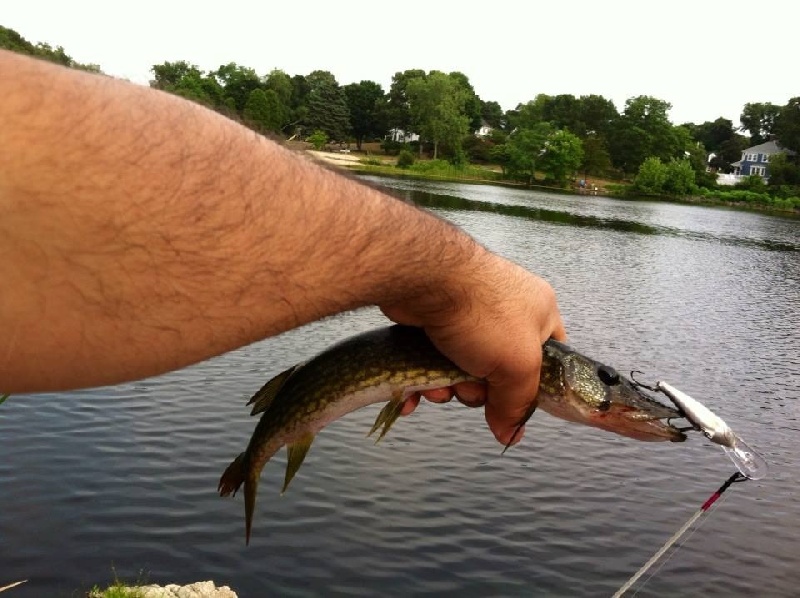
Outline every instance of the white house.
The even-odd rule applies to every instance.
[[[398,128],[394,128],[389,131],[388,137],[391,141],[405,143],[419,141],[419,135],[415,133],[405,131]]]

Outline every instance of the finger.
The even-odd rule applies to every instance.
[[[558,321],[555,326],[553,331],[550,336],[552,338],[558,341],[563,342],[567,342],[567,335],[565,327],[563,322],[559,316]]]
[[[404,400],[400,413],[402,417],[412,414],[419,404],[420,400],[420,396],[418,393],[414,393]]]
[[[462,404],[473,408],[482,406],[486,403],[487,389],[484,383],[469,381],[471,382],[464,382],[454,385],[453,389],[456,397]]]
[[[528,351],[527,359],[510,360],[510,365],[505,369],[494,372],[488,379],[489,385],[485,413],[487,424],[499,442],[505,446],[516,444],[521,440],[523,433],[518,428],[533,412],[538,389],[541,358],[541,349]]]
[[[450,401],[453,396],[453,390],[449,387],[442,388],[425,390],[420,393],[426,400],[436,403],[445,403]]]

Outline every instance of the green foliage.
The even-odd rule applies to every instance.
[[[117,581],[115,583],[103,590],[99,586],[95,585],[88,593],[88,598],[144,598],[145,595],[143,591],[136,588],[130,587],[121,582]]]
[[[584,154],[581,140],[575,135],[565,130],[559,130],[550,134],[545,143],[544,151],[539,162],[539,168],[553,181],[560,185],[565,184],[568,177],[574,174],[582,162]]]
[[[9,397],[10,396],[9,394],[5,394],[5,395],[0,396],[0,404],[1,404],[6,401]]]
[[[321,150],[327,143],[329,139],[328,135],[324,131],[320,130],[316,130],[313,134],[309,136],[306,140],[311,143],[315,150]]]
[[[551,133],[551,127],[545,123],[540,123],[527,128],[523,128],[510,135],[503,154],[495,154],[504,161],[500,164],[511,177],[526,179],[529,184],[534,182],[537,163],[545,150],[545,146]]]
[[[597,135],[589,135],[583,142],[584,155],[580,170],[585,173],[594,176],[606,176],[612,168],[611,160],[605,140]]]
[[[288,109],[282,104],[276,92],[272,89],[265,91],[261,89],[255,89],[250,93],[243,112],[243,116],[248,125],[255,130],[262,132],[279,132],[288,119]]]
[[[306,130],[322,131],[331,139],[335,141],[345,141],[350,128],[350,116],[344,91],[338,84],[335,78],[330,72],[318,70],[313,72],[306,77],[309,87],[306,105],[306,113],[303,119],[302,123]]]
[[[411,167],[415,162],[415,157],[413,153],[407,149],[403,149],[398,156],[397,163],[397,167],[406,169]]]
[[[763,178],[757,175],[752,175],[742,179],[735,187],[735,189],[744,190],[756,193],[762,194],[767,192],[767,185]]]
[[[665,165],[660,158],[651,156],[646,159],[641,166],[635,178],[633,187],[638,193],[657,195],[666,195],[682,197],[694,194],[698,191],[695,171],[688,159],[672,159]]]
[[[739,118],[742,124],[742,129],[748,131],[751,136],[750,145],[758,145],[768,140],[773,131],[775,120],[782,109],[776,105],[768,102],[766,103],[746,103]]]
[[[388,155],[397,155],[405,148],[407,148],[408,144],[390,139],[384,139],[381,143],[380,148]]]
[[[237,114],[242,115],[250,94],[255,90],[261,88],[261,81],[259,77],[253,69],[232,62],[225,65],[221,65],[217,70],[209,73],[209,76],[213,78],[224,90],[224,94],[226,98],[232,98],[235,109]]]
[[[207,75],[196,66],[185,61],[167,62],[151,67],[155,78],[150,83],[151,87],[172,93],[213,108],[218,108],[225,105],[224,101],[225,93],[222,87],[214,77]]]
[[[502,129],[504,122],[504,114],[499,103],[495,101],[489,101],[487,102],[481,101],[481,114],[482,120],[486,122],[491,127],[494,129]]]
[[[663,186],[663,193],[675,196],[686,196],[691,195],[697,192],[697,186],[695,180],[695,171],[689,161],[685,159],[672,159],[666,166],[666,179]]]
[[[665,162],[674,157],[681,157],[691,139],[687,130],[680,131],[669,122],[668,112],[672,105],[667,102],[650,96],[638,96],[627,100],[624,112],[616,122],[609,141],[612,160],[615,166],[626,172],[636,172],[647,157],[657,157]]]
[[[391,128],[397,128],[406,131],[411,130],[412,119],[409,107],[409,101],[407,93],[407,87],[409,82],[414,79],[427,77],[426,71],[418,69],[412,69],[401,72],[396,72],[393,77],[387,99],[387,110],[388,126]]]
[[[788,211],[793,211],[800,210],[800,195],[784,197],[778,197],[765,193],[761,193],[749,190],[736,188],[738,189],[726,190],[721,189],[713,190],[700,189],[699,195],[704,198],[712,200],[730,203],[766,207],[773,209]]]
[[[468,133],[470,120],[464,109],[469,96],[459,78],[436,71],[432,71],[424,78],[418,77],[408,81],[406,90],[413,127],[424,139],[433,143],[434,148],[433,159],[438,158],[439,143],[447,143],[455,152],[460,148],[463,137]]]
[[[636,191],[647,194],[658,194],[662,193],[667,177],[667,166],[657,157],[649,157],[644,160],[634,180],[633,186]]]
[[[328,142],[328,136],[325,132],[318,129],[306,138],[306,139],[311,145],[314,149],[318,151],[322,149]]]
[[[774,124],[774,131],[782,146],[795,152],[800,153],[800,96],[790,99],[786,105],[780,108],[779,114],[776,116]],[[769,170],[772,171],[772,165]]]
[[[382,87],[374,82],[365,80],[358,83],[354,83],[344,87],[344,92],[346,97],[349,114],[350,125],[358,150],[361,150],[361,144],[365,138],[383,137],[388,129],[388,123],[387,105]]]
[[[99,66],[95,64],[83,64],[76,61],[66,53],[62,46],[56,46],[54,49],[50,44],[41,42],[34,44],[27,40],[14,30],[6,27],[0,26],[0,48],[7,49],[18,53],[36,57],[42,59],[64,66],[80,70],[97,73],[102,72]]]
[[[465,159],[471,162],[480,163],[488,163],[492,161],[491,150],[495,147],[496,143],[487,138],[483,138],[472,135],[467,135],[462,143],[462,147],[465,154]]]
[[[784,153],[777,153],[770,156],[769,169],[769,187],[775,187],[800,185],[800,167],[797,156],[790,158]]]

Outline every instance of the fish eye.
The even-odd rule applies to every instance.
[[[598,376],[602,382],[608,386],[612,386],[616,385],[620,383],[620,376],[611,366],[601,365],[597,371]]]

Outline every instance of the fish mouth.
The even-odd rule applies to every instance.
[[[672,425],[671,420],[682,418],[682,414],[675,408],[668,406],[645,394],[631,384],[625,388],[624,398],[620,397],[621,400],[612,400],[609,406],[595,422],[597,426],[624,436],[644,441],[661,441],[682,442],[686,440],[686,436],[683,430]]]
[[[684,431],[672,425],[670,420],[680,418],[680,414],[676,411],[667,415],[661,415],[653,414],[633,408],[619,407],[616,415],[622,426],[622,431],[617,430],[617,433],[644,441],[660,441],[683,442],[687,438]]]

